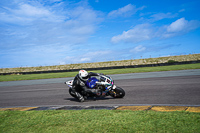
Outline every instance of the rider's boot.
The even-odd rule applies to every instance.
[[[84,91],[80,92],[82,93],[85,100],[88,98],[88,93]]]
[[[76,96],[79,101],[80,102],[84,102],[85,99],[84,98],[80,93],[76,92],[75,91]]]

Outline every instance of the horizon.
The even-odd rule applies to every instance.
[[[167,56],[157,57],[152,58],[152,57],[147,58],[133,59],[122,60],[110,61],[94,62],[79,63],[69,64],[58,65],[42,66],[26,66],[11,68],[0,68],[1,69],[9,69],[24,68],[29,68],[34,67],[32,68],[39,67],[53,67],[57,66],[55,67],[60,66],[74,65],[83,64],[91,64],[95,63],[93,64],[98,63],[96,64],[101,63],[103,63],[110,62],[108,63],[113,62],[117,62],[130,61],[143,60],[148,59],[146,60],[151,59],[156,59],[163,58],[174,57],[176,58],[178,56],[178,57],[183,56],[198,55],[200,55],[200,53],[198,53],[194,54],[180,55]],[[186,59],[186,60],[186,62],[189,61],[200,61],[198,60],[190,60]],[[161,62],[164,63],[168,63],[168,61],[170,61],[171,60],[167,60],[165,61],[167,62]],[[141,63],[139,64],[134,64],[137,65],[141,65],[145,63]],[[177,61],[178,62],[185,62],[185,61]],[[171,61],[175,61],[177,60],[170,59],[172,60]],[[155,64],[157,63],[153,63],[151,64]],[[159,63],[161,63],[160,61]],[[147,64],[149,64],[148,62]]]
[[[105,0],[31,0],[8,0],[6,1],[0,1],[0,63],[0,68],[34,67],[41,66],[50,66],[70,64],[89,63],[126,60],[136,59],[153,58],[182,55],[195,54],[200,53],[200,23],[199,10],[200,0],[176,0],[178,1],[167,0],[159,1],[155,0],[149,1],[145,0],[135,1],[131,0],[127,1]]]

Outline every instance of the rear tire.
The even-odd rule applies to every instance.
[[[122,88],[118,87],[117,87],[113,90],[114,92],[111,96],[115,98],[123,98],[125,96],[125,92]]]

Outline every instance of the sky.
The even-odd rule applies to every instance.
[[[59,65],[79,63],[86,63],[124,60],[148,58],[200,53],[200,0],[113,0],[0,0],[0,68],[24,67],[43,66]]]

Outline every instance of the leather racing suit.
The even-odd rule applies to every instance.
[[[88,73],[88,75],[86,79],[81,79],[78,73],[77,75],[76,75],[73,82],[72,89],[72,90],[75,94],[77,99],[81,102],[83,102],[87,97],[87,95],[86,97],[87,93],[93,93],[93,94],[97,93],[96,89],[91,89],[86,86],[86,81],[93,76],[94,76],[98,79],[100,74],[99,73],[95,73],[92,72]]]

